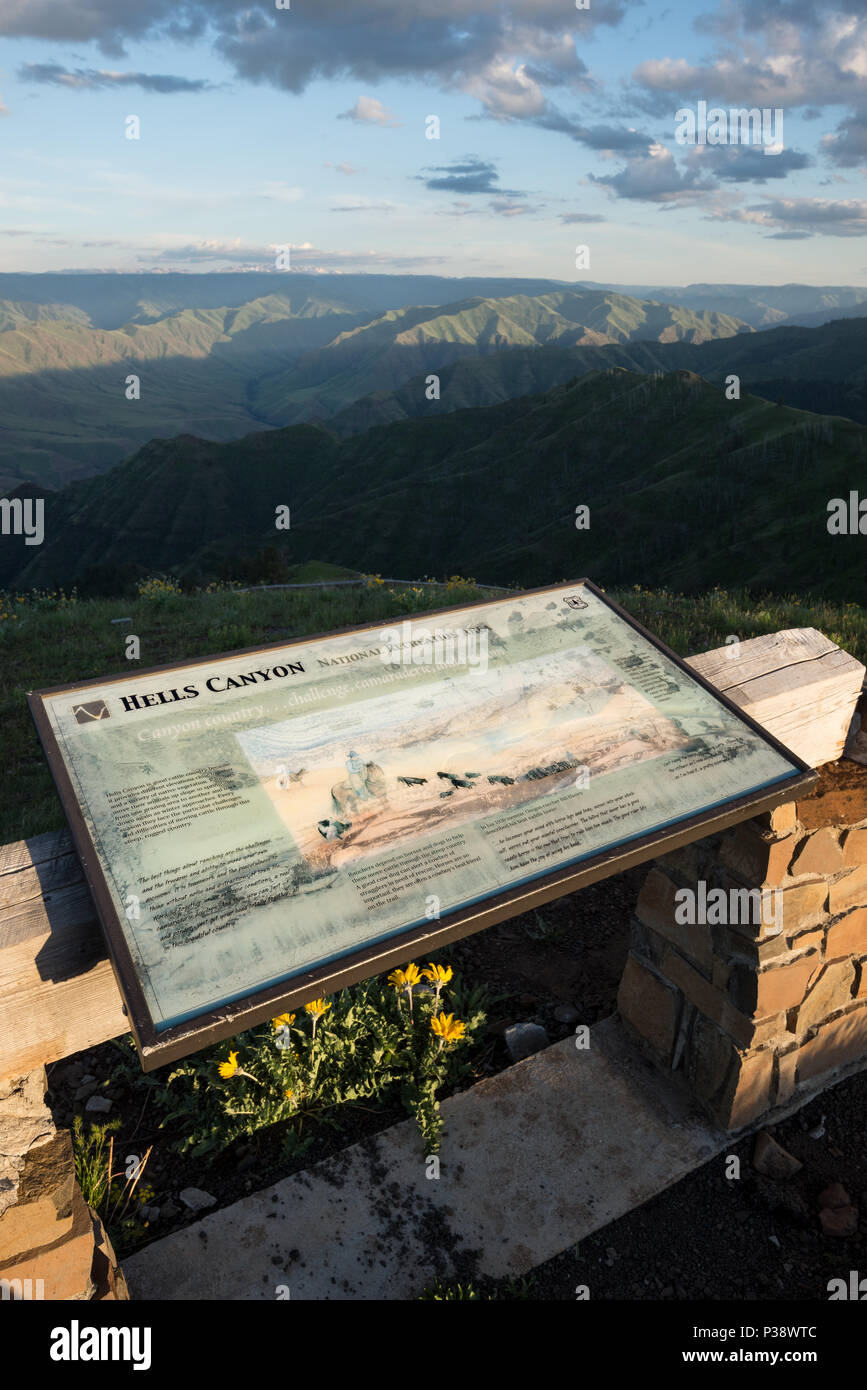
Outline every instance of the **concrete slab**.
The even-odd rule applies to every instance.
[[[659,1076],[626,1038],[614,1016],[591,1028],[589,1049],[577,1050],[571,1037],[442,1103],[445,1128],[437,1178],[412,1121],[405,1122],[149,1245],[123,1264],[133,1300],[248,1300],[286,1298],[308,1300],[410,1300],[436,1279],[520,1276],[644,1202],[723,1150],[730,1140],[695,1111],[677,1076]]]

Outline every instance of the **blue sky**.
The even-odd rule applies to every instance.
[[[867,0],[842,0],[830,9],[807,0],[728,0],[717,6],[682,0],[660,8],[631,0],[592,0],[585,11],[563,0],[295,0],[279,11],[272,0],[4,0],[0,14],[0,270],[202,270],[271,268],[279,246],[289,245],[292,269],[532,276],[660,285],[704,281],[867,285]],[[675,140],[676,111],[711,106],[783,109],[784,149],[775,156],[743,145],[681,146]],[[124,138],[129,115],[141,119],[140,140]],[[589,267],[575,269],[576,245],[589,246]],[[426,139],[426,117],[438,116],[440,139]]]

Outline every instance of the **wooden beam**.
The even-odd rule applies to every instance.
[[[838,759],[842,754],[852,718],[865,678],[865,667],[815,628],[785,630],[722,647],[688,659],[688,663],[813,768]]]
[[[63,830],[0,847],[0,1080],[58,1060],[127,1032],[128,1025],[94,910],[67,833]],[[690,659],[690,664],[813,767],[840,757],[866,668],[814,629],[799,629],[743,641],[734,658],[726,646]]]
[[[84,883],[68,832],[53,832],[0,848],[0,1078],[5,1079],[57,1060],[127,1032],[129,1027],[89,892]]]

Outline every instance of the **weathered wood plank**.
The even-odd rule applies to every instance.
[[[67,829],[51,831],[27,840],[0,846],[0,876],[15,873],[21,869],[52,861],[65,852],[73,852],[71,839]]]
[[[841,650],[834,642],[816,629],[787,629],[710,650],[686,660],[724,692],[760,676],[767,676],[779,670],[787,670],[803,662],[819,661],[827,655]],[[855,660],[844,653],[850,661]]]
[[[59,1059],[127,1032],[128,1024],[95,911],[67,830],[0,847],[0,1079]]]
[[[127,1032],[128,1027],[99,926],[67,832],[61,830],[0,847],[0,1079],[26,1072]],[[797,629],[741,642],[737,658],[726,646],[690,659],[690,664],[809,764],[817,766],[840,757],[866,669],[815,629]]]
[[[815,629],[797,629],[746,640],[735,647],[722,647],[689,659],[688,664],[730,697],[729,698],[806,762],[815,767],[837,760],[842,754],[851,720],[865,678],[865,667]]]

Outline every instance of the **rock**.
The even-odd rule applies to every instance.
[[[756,1136],[752,1160],[753,1167],[761,1174],[776,1179],[784,1179],[792,1176],[803,1167],[802,1163],[777,1143],[767,1131],[763,1130]]]
[[[160,1220],[161,1210],[159,1206],[148,1206],[146,1205],[141,1207],[141,1215],[143,1219],[149,1223],[154,1223]]]
[[[198,1212],[216,1205],[217,1198],[201,1189],[190,1187],[179,1192],[179,1199],[191,1212]]]
[[[163,1220],[168,1221],[176,1219],[180,1214],[181,1208],[174,1202],[170,1200],[167,1202],[163,1203],[160,1209],[160,1215]]]
[[[98,1078],[94,1074],[87,1073],[81,1077],[79,1085],[86,1085],[97,1082]]]
[[[111,1099],[103,1096],[91,1095],[85,1106],[85,1112],[92,1113],[107,1114],[111,1111],[113,1103]]]
[[[569,1025],[576,1023],[580,1016],[578,1011],[572,1005],[560,1005],[554,1011],[554,1018],[557,1022]]]
[[[856,1234],[858,1226],[858,1211],[853,1205],[848,1205],[834,1208],[826,1207],[822,1208],[819,1214],[821,1227],[824,1234],[835,1238],[847,1238]]]
[[[96,1080],[80,1085],[74,1095],[74,1101],[78,1102],[91,1096],[96,1088]]]
[[[532,1023],[517,1023],[506,1029],[504,1035],[505,1041],[513,1061],[521,1061],[548,1046],[549,1038],[544,1028]]]
[[[818,1140],[824,1137],[826,1132],[825,1127],[825,1115],[822,1115],[819,1123],[812,1129],[808,1131],[809,1136],[811,1139]]]
[[[841,1183],[835,1182],[824,1189],[819,1195],[817,1201],[820,1209],[841,1209],[850,1205],[851,1201],[848,1193]]]

